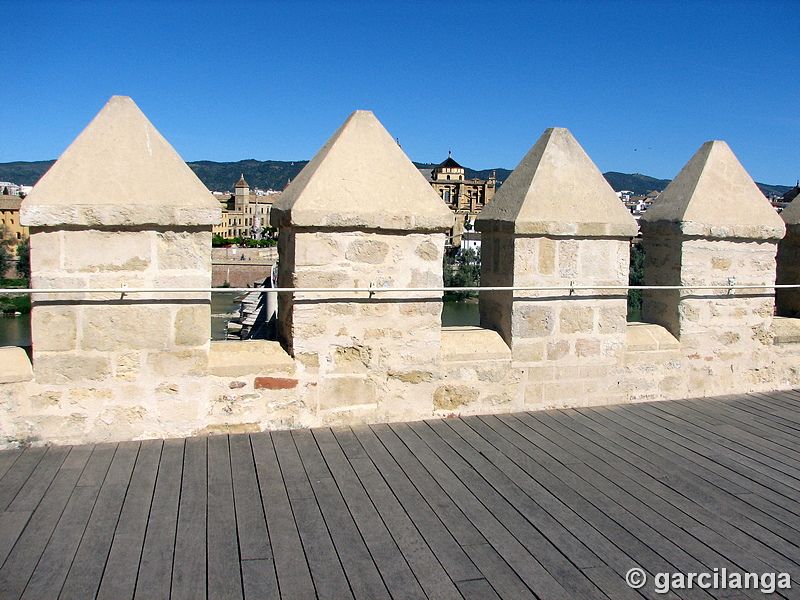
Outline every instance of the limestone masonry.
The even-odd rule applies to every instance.
[[[475,226],[483,233],[483,286],[562,287],[558,290],[482,291],[480,297],[481,327],[441,328],[441,293],[379,291],[393,288],[442,286],[442,253],[454,215],[370,111],[355,111],[271,207],[271,224],[279,228],[280,286],[298,289],[280,294],[279,341],[210,342],[210,295],[206,292],[137,293],[137,288],[208,288],[211,283],[211,233],[220,220],[219,204],[129,98],[114,96],[35,187],[21,206],[22,225],[30,227],[33,297],[33,361],[19,348],[0,348],[0,442],[4,447],[33,443],[81,443],[416,419],[480,413],[631,402],[796,387],[800,381],[800,302],[796,290],[781,291],[777,318],[773,289],[707,290],[705,285],[769,285],[799,282],[797,230],[800,212],[787,207],[783,223],[723,141],[705,144],[645,214],[642,227],[647,254],[645,276],[648,284],[684,286],[681,290],[650,290],[644,296],[645,323],[626,323],[626,291],[606,287],[627,285],[630,239],[638,233],[634,220],[568,130],[548,128],[482,212]],[[127,293],[42,293],[57,288],[123,288]],[[363,292],[312,293],[301,288],[364,288]],[[153,187],[169,190],[165,195],[151,196]]]

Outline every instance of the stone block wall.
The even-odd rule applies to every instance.
[[[210,286],[210,231],[197,228],[178,230],[113,230],[32,228],[31,234],[32,287],[38,289],[77,288],[130,288],[131,294],[74,293],[33,295],[32,334],[36,380],[48,383],[61,383],[77,379],[97,382],[108,378],[130,382],[154,376],[204,373],[210,334],[210,293],[161,294],[136,292],[136,288],[206,288]]]
[[[279,312],[281,342],[210,342],[209,292],[137,293],[136,288],[208,288],[211,281],[211,231],[216,201],[191,178],[180,158],[156,159],[167,150],[151,130],[145,142],[137,139],[148,126],[126,101],[113,101],[107,116],[132,120],[131,141],[118,145],[137,157],[110,155],[108,178],[128,179],[131,164],[148,164],[169,185],[183,177],[190,194],[175,197],[169,219],[153,209],[146,188],[131,203],[107,190],[100,208],[76,205],[56,178],[75,180],[86,163],[66,153],[28,199],[33,285],[33,370],[23,350],[0,348],[0,446],[55,443],[83,443],[393,421],[785,389],[800,385],[800,319],[774,318],[771,290],[711,291],[693,288],[709,284],[772,285],[776,270],[775,250],[783,230],[737,172],[725,148],[706,144],[644,225],[647,283],[686,286],[682,291],[658,290],[645,295],[644,313],[653,323],[626,323],[625,293],[597,288],[627,284],[632,219],[567,130],[548,130],[487,207],[477,226],[483,233],[483,286],[558,287],[550,290],[483,291],[480,296],[481,327],[441,328],[441,292],[392,292],[385,289],[442,286],[442,253],[453,216],[370,113],[354,113],[284,193],[271,214],[280,231],[280,286],[298,288],[282,294]],[[43,293],[46,289],[123,287],[127,293]],[[119,130],[106,124],[94,136],[100,145]],[[721,174],[739,179],[715,197]],[[310,293],[302,288],[360,289],[356,291]],[[736,210],[720,210],[722,201],[734,203]],[[800,283],[787,269],[789,283]]]
[[[362,405],[361,411],[373,411],[386,417],[415,413],[408,408],[409,399],[401,397],[409,382],[414,381],[421,396],[433,395],[431,380],[440,363],[442,299],[438,292],[382,292],[373,297],[368,288],[420,288],[441,286],[444,233],[388,233],[353,231],[336,232],[283,230],[281,235],[293,249],[280,262],[279,286],[303,288],[364,288],[364,292],[282,294],[280,300],[280,336],[293,356],[320,379],[320,410],[327,413],[348,410],[354,404]]]

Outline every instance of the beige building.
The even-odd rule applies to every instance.
[[[222,222],[213,228],[213,233],[221,235],[226,238],[243,237],[247,238],[258,237],[258,228],[265,228],[269,226],[269,217],[272,205],[279,196],[280,192],[264,193],[251,190],[243,175],[235,186],[234,194],[215,194],[222,209]],[[263,229],[259,231],[263,235]]]
[[[464,168],[449,156],[446,160],[432,169],[429,174],[424,172],[433,188],[446,204],[457,216],[451,235],[453,245],[460,245],[460,236],[463,232],[465,223],[474,220],[484,207],[493,197],[497,188],[497,182],[494,174],[487,180],[474,179],[466,180]]]
[[[20,224],[20,208],[22,200],[19,196],[11,195],[0,195],[0,227],[6,228],[10,235],[10,239],[13,240],[12,249],[20,242],[28,237],[29,233],[28,228]]]

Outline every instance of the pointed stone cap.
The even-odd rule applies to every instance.
[[[785,223],[793,226],[800,225],[800,194],[795,194],[793,198],[780,214]],[[789,192],[794,192],[800,190],[800,185],[799,185]]]
[[[544,133],[511,174],[494,197],[484,208],[476,221],[478,231],[504,231],[518,234],[589,237],[593,236],[634,237],[638,232],[637,223],[595,165],[569,131],[564,128],[549,128]]]
[[[453,225],[454,215],[377,119],[371,111],[355,111],[345,122],[283,192],[271,211],[270,221],[272,226],[357,228],[405,231],[446,231]]]
[[[768,239],[781,239],[785,234],[784,222],[757,186],[724,141],[709,141],[704,144],[647,210],[641,220],[643,231],[650,233],[668,233],[715,238]]]
[[[28,226],[52,226],[69,225],[92,226],[184,225],[188,226],[217,224],[221,219],[220,204],[128,96],[114,96],[33,188],[21,206],[21,221]]]

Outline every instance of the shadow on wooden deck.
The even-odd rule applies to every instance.
[[[789,392],[369,426],[5,451],[0,453],[0,589],[1,599],[287,599],[523,599],[728,598],[800,598],[800,392]],[[760,579],[754,589],[679,589],[660,594],[657,573],[708,573],[731,584],[732,573],[789,573],[792,587],[765,596],[770,580]],[[637,591],[626,585],[625,574],[637,566],[645,570],[648,582]]]

